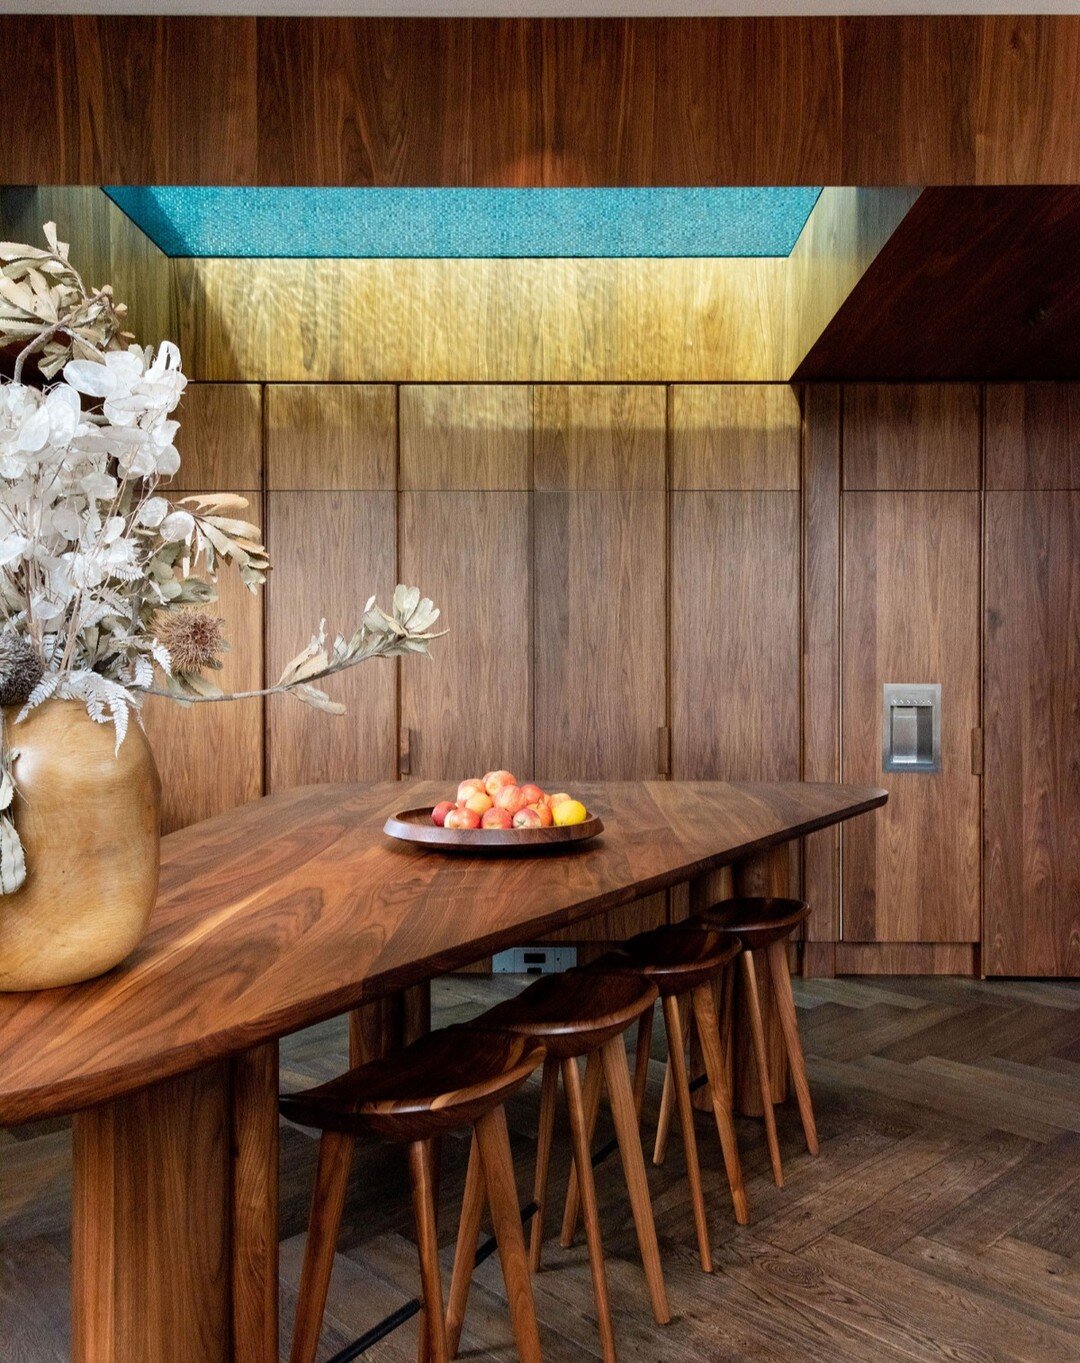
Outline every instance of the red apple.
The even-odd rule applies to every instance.
[[[525,783],[520,788],[527,806],[536,806],[545,800],[545,791],[534,783]]]
[[[464,808],[472,810],[482,817],[484,813],[491,809],[493,805],[493,800],[486,792],[478,791],[471,795],[464,803]]]
[[[440,827],[444,826],[446,815],[456,807],[451,801],[442,801],[435,806],[432,811],[432,822],[436,825]]]
[[[503,785],[497,790],[494,800],[496,807],[503,808],[513,816],[527,804],[522,795],[521,789],[516,785]]]
[[[518,829],[537,828],[542,826],[541,816],[536,809],[527,807],[519,810],[513,815],[513,827]]]
[[[464,807],[456,807],[447,814],[444,827],[456,830],[471,830],[480,827],[480,815],[474,811]]]
[[[553,816],[550,807],[545,803],[530,805],[529,808],[535,811],[538,815],[540,819],[540,826],[545,827],[550,827],[553,823]]]
[[[564,792],[561,792],[550,795],[548,799],[549,806],[553,811],[557,805],[572,798],[573,797]]]
[[[471,795],[478,792],[483,794],[484,790],[484,784],[479,778],[469,778],[461,782],[457,788],[456,801],[459,806],[464,804]]]
[[[497,770],[486,773],[483,779],[483,785],[488,794],[494,799],[499,789],[506,786],[515,786],[517,782],[516,778],[511,772],[504,770]]]
[[[497,829],[506,830],[512,828],[512,816],[504,808],[492,807],[485,812],[481,819],[481,827],[485,829]]]

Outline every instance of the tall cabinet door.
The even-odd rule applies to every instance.
[[[168,700],[149,698],[143,706],[143,720],[162,779],[162,831],[166,833],[250,801],[263,793],[263,703],[260,699],[182,707]],[[249,517],[258,524],[262,518],[262,398],[260,386],[243,384],[189,384],[177,414],[182,425],[176,442],[181,455],[181,469],[170,487],[169,495],[176,500],[190,493],[235,491],[249,499]],[[263,684],[263,595],[248,592],[233,569],[223,566],[218,581],[218,600],[199,609],[222,618],[230,647],[214,680],[225,691],[255,690]]]
[[[541,781],[655,779],[660,773],[658,738],[666,722],[665,633],[666,595],[665,456],[665,389],[657,386],[546,386],[535,389],[534,516],[534,567],[536,774]]]
[[[850,942],[975,943],[980,935],[980,782],[973,765],[973,741],[979,725],[979,398],[974,385],[867,386],[845,388],[843,474],[842,779],[887,788],[890,801],[870,819],[854,820],[843,829],[843,941]],[[938,772],[883,772],[883,685],[892,682],[941,684],[941,760]]]
[[[524,780],[532,768],[531,667],[531,592],[529,485],[531,436],[530,389],[525,385],[407,385],[400,389],[400,571],[403,582],[421,587],[442,609],[441,625],[449,632],[434,645],[438,665],[420,656],[402,659],[402,771],[413,776],[451,781],[505,767]]]
[[[987,459],[985,618],[984,630],[985,786],[983,970],[990,975],[1080,976],[1080,384],[1031,384],[988,387],[986,423]]]
[[[375,592],[386,607],[395,586],[396,502],[394,488],[396,456],[396,394],[389,385],[273,385],[266,387],[268,545],[274,566],[269,585],[268,677],[274,682],[286,663],[306,646],[324,618],[329,636],[354,632],[368,597]],[[340,718],[315,710],[289,696],[273,696],[268,706],[269,786],[274,790],[307,783],[386,780],[396,775],[397,663],[393,660],[374,660],[330,680],[326,691],[348,708]]]
[[[678,386],[671,389],[672,508],[671,693],[673,776],[683,780],[781,780],[798,778],[800,745],[800,414],[795,393],[785,385]]]

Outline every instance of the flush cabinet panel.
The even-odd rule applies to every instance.
[[[387,386],[269,386],[266,391],[267,421],[268,545],[273,565],[268,587],[267,671],[270,682],[307,643],[323,618],[329,635],[355,631],[368,596],[375,592],[387,607],[395,584],[396,528],[394,473],[396,460],[395,393]],[[344,717],[329,716],[285,695],[268,701],[268,779],[271,790],[313,782],[372,781],[392,778],[396,770],[397,663],[378,659],[329,680],[325,690],[348,708]]]
[[[143,720],[162,780],[162,832],[169,832],[242,804],[263,794],[263,700],[182,706],[168,700],[148,698],[143,707]],[[178,414],[182,422],[177,441],[182,461],[179,475],[168,489],[174,500],[194,492],[238,492],[249,500],[248,517],[258,524],[262,521],[261,389],[255,384],[188,384]],[[218,600],[202,609],[225,620],[224,631],[230,647],[214,680],[226,691],[257,689],[262,685],[264,604],[262,593],[249,593],[234,570],[226,565],[219,574]]]
[[[529,505],[530,393],[528,386],[460,386],[432,385],[401,388],[400,573],[403,581],[420,586],[442,609],[440,625],[449,632],[434,647],[434,660],[411,656],[402,661],[401,745],[410,776],[453,781],[503,766],[524,777],[532,770],[530,509]]]
[[[1080,976],[1080,491],[989,492],[986,513],[985,688],[985,893],[983,967],[987,974]]]
[[[843,830],[843,940],[850,942],[965,942],[978,940],[980,895],[979,830],[979,777],[973,773],[972,736],[979,723],[979,494],[972,492],[849,492],[844,494],[842,752],[843,780],[887,787],[891,795],[885,808]],[[882,771],[883,685],[890,683],[941,683],[941,769],[937,773]]]

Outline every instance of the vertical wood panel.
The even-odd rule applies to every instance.
[[[837,781],[840,773],[839,713],[840,629],[840,464],[841,418],[839,389],[832,385],[808,385],[804,391],[803,460],[804,588],[803,623],[803,719],[804,741],[803,778],[810,781]],[[804,895],[814,908],[806,927],[809,941],[835,941],[839,936],[839,829],[825,829],[804,840]]]
[[[397,447],[397,402],[395,389],[388,385],[299,384],[295,385],[268,385],[266,393],[267,453],[267,486],[273,490],[392,490],[395,486]]]
[[[743,385],[674,385],[671,392],[672,487],[678,489],[797,490],[799,486],[800,413],[796,394],[787,384],[751,384]]]
[[[988,490],[1023,489],[1080,489],[1080,384],[1049,383],[995,384],[986,386],[986,483]]]
[[[844,443],[843,476],[845,490],[977,489],[980,485],[979,392],[976,384],[887,385],[855,384],[844,387]]]
[[[664,490],[666,482],[665,460],[666,398],[663,386],[595,385],[551,385],[534,389],[533,414],[535,432],[534,485],[539,490]]]
[[[798,778],[800,745],[799,700],[799,494],[792,492],[677,492],[672,495],[671,673],[673,774],[678,779],[779,780]]]
[[[287,661],[304,648],[323,617],[330,637],[355,631],[368,596],[375,592],[386,607],[395,586],[396,528],[395,495],[391,492],[280,491],[268,493],[268,546],[274,566],[268,593],[268,680],[275,681]],[[337,717],[320,712],[288,696],[274,696],[268,703],[268,783],[271,791],[312,782],[391,780],[396,773],[396,662],[381,658],[354,668],[329,681],[326,688],[333,699],[347,705],[347,714]]]
[[[972,731],[979,723],[979,495],[974,493],[846,493],[843,498],[843,780],[887,787],[890,803],[863,826],[853,825],[843,833],[844,941],[974,942],[979,936],[980,878],[979,778],[972,774]],[[885,682],[940,682],[942,687],[941,772],[933,774],[882,772],[882,687]]]
[[[185,389],[176,416],[181,425],[176,444],[181,456],[181,467],[169,487],[177,491],[222,491],[239,488],[257,490],[263,486],[262,451],[262,390],[257,384],[217,384],[191,383]]]
[[[415,656],[402,661],[401,726],[411,754],[410,775],[456,782],[491,769],[507,768],[524,780],[532,768],[529,494],[525,492],[403,492],[400,496],[400,570],[403,581],[421,584],[443,610],[440,624],[450,632],[438,642],[435,661]]]
[[[400,484],[402,491],[429,490],[527,490],[530,486],[531,416],[531,389],[527,384],[517,385],[403,385],[400,390],[401,424]]]
[[[1080,492],[1000,492],[987,495],[986,522],[985,692],[985,895],[983,967],[988,974],[1080,975]]]

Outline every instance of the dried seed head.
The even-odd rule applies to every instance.
[[[197,673],[206,668],[220,668],[220,656],[228,647],[223,631],[224,620],[194,608],[183,608],[158,616],[155,627],[156,637],[169,652],[175,673]]]
[[[29,640],[11,630],[6,630],[0,637],[0,706],[23,706],[43,674],[45,665]]]

